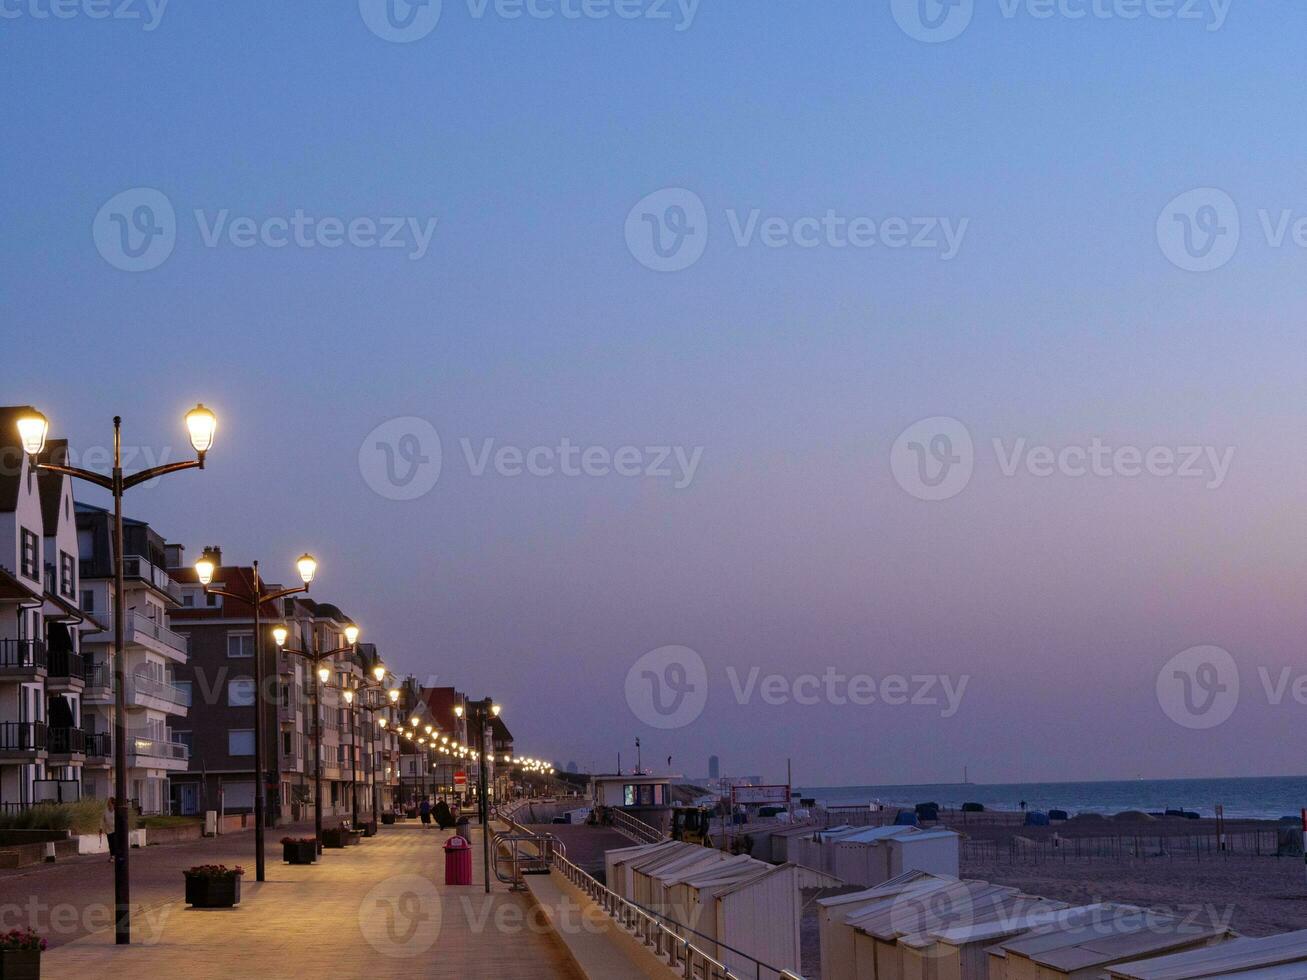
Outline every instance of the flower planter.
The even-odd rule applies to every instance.
[[[0,950],[0,980],[39,980],[41,951],[37,949],[25,950]]]
[[[324,828],[322,832],[322,843],[324,848],[331,848],[336,849],[343,848],[350,843],[349,836],[347,832],[339,828]]]
[[[361,842],[363,835],[361,831],[352,830],[342,831],[347,845],[357,845]]]
[[[283,843],[283,861],[293,865],[310,865],[315,862],[317,855],[316,842],[311,840],[307,842],[289,842]]]
[[[364,838],[375,836],[376,832],[376,824],[372,822],[362,824],[362,835]]]
[[[195,909],[231,908],[240,902],[240,875],[217,876],[213,875],[196,875],[185,873],[185,901]]]
[[[381,816],[381,823],[384,825],[394,825],[396,821],[395,814],[391,813],[383,813]]]

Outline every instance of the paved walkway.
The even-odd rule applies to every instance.
[[[475,887],[445,887],[441,847],[449,833],[403,824],[382,828],[381,834],[352,848],[325,851],[321,864],[304,867],[269,862],[267,883],[256,885],[250,868],[239,908],[213,911],[190,910],[181,900],[182,881],[176,876],[176,900],[141,913],[136,922],[133,946],[115,947],[111,930],[103,930],[52,950],[43,957],[42,976],[47,980],[96,976],[184,976],[191,980],[238,977],[412,977],[581,978],[562,945],[530,899],[495,882],[488,897],[482,888],[479,828],[472,828]]]

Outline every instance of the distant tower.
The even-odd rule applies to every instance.
[[[578,764],[574,761],[569,761],[566,767],[566,771],[570,773],[578,773]]]
[[[720,770],[719,758],[715,755],[710,755],[708,761],[708,774],[709,778],[714,779],[719,778]]]

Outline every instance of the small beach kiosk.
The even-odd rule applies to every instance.
[[[656,776],[644,773],[626,774],[599,774],[591,776],[591,797],[593,806],[621,810],[665,833],[670,829],[672,805],[670,776]]]

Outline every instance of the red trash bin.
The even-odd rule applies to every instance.
[[[471,850],[469,841],[461,836],[455,835],[444,844],[445,860],[445,885],[472,885],[472,871]]]

